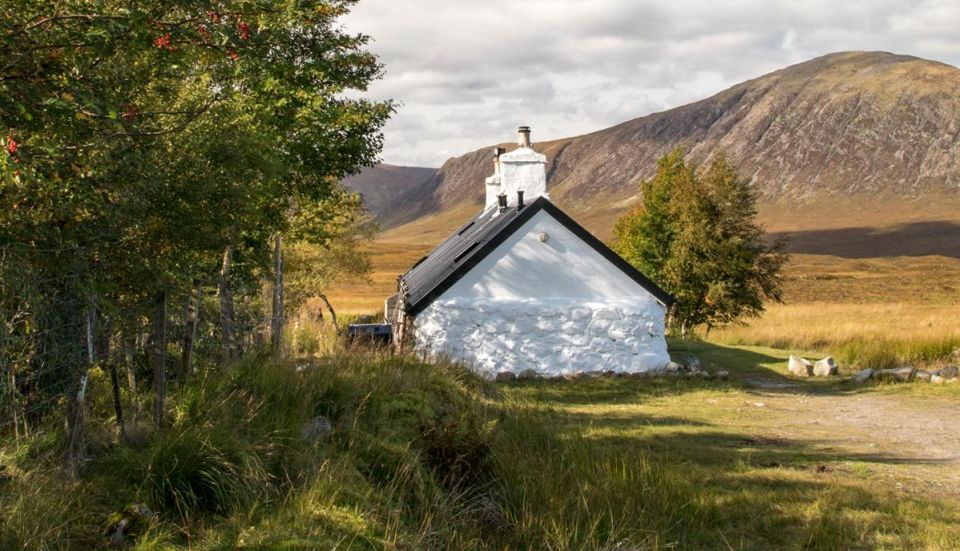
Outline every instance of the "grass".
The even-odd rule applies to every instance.
[[[105,545],[104,528],[118,512],[143,501],[158,513],[138,534],[137,549],[717,549],[955,548],[960,545],[960,506],[954,497],[898,492],[886,477],[901,467],[886,455],[865,456],[824,445],[815,432],[780,434],[774,429],[791,414],[768,408],[758,417],[755,392],[733,380],[686,378],[606,378],[572,381],[535,381],[493,386],[454,364],[424,364],[411,359],[343,352],[299,362],[250,361],[196,381],[171,397],[171,427],[123,446],[109,443],[110,424],[99,425],[91,460],[75,482],[59,474],[57,443],[41,437],[0,448],[0,461],[14,473],[0,489],[0,549],[89,549]],[[675,355],[697,354],[708,369],[730,368],[736,378],[782,378],[783,352],[768,348],[719,346],[704,342],[672,342]],[[850,387],[842,382],[815,382],[803,391],[824,395],[898,392],[884,386]],[[316,414],[327,417],[333,426],[329,439],[311,443],[302,432]]]
[[[734,326],[713,331],[709,337],[713,341],[737,345],[756,345],[788,350],[804,350],[833,355],[844,366],[851,368],[888,368],[906,364],[934,364],[951,359],[954,351],[960,349],[960,304],[942,304],[938,305],[899,303],[867,304],[816,303],[802,304],[770,305],[761,318],[742,326]]]

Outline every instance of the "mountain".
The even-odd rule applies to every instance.
[[[960,220],[960,100],[960,69],[942,63],[882,52],[846,52],[827,55],[738,84],[707,99],[619,124],[587,135],[535,144],[535,148],[548,156],[548,188],[554,201],[603,238],[609,237],[614,220],[638,202],[639,182],[654,173],[657,159],[675,147],[685,148],[689,160],[701,164],[717,151],[724,151],[734,167],[750,180],[759,196],[762,217],[772,229],[785,232],[864,225],[887,225],[922,220]],[[490,146],[447,161],[417,193],[401,195],[406,202],[392,203],[391,210],[429,215],[391,233],[410,236],[432,229],[439,235],[454,227],[483,200],[483,179],[492,172]]]
[[[433,179],[437,172],[435,168],[407,167],[383,164],[361,170],[359,174],[344,179],[342,183],[346,188],[359,193],[363,196],[365,205],[382,227],[390,227],[405,223],[429,211],[429,205],[420,199],[431,196],[435,190],[436,184]]]

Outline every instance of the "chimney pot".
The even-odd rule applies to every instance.
[[[501,194],[497,196],[498,202],[498,210],[500,214],[506,211],[508,207],[507,204],[507,198],[506,194],[501,193]]]
[[[522,190],[517,190],[517,203],[518,209],[524,207],[524,191]]]
[[[531,147],[531,142],[530,137],[531,131],[529,126],[519,126],[518,131],[519,138],[518,142],[521,147],[525,147],[527,148]]]

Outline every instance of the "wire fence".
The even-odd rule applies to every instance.
[[[54,274],[37,269],[38,261],[63,252],[31,250],[20,246],[0,246],[0,441],[18,441],[40,430],[51,429],[62,433],[68,465],[84,458],[82,427],[94,413],[99,421],[114,421],[122,438],[125,419],[129,422],[150,398],[162,397],[169,385],[181,384],[199,369],[225,361],[221,322],[222,313],[216,281],[204,283],[189,280],[183,285],[163,289],[164,308],[158,308],[152,294],[142,293],[131,299],[82,272]],[[243,282],[236,284],[232,324],[236,334],[229,354],[233,357],[262,353],[269,345],[269,316],[262,286]],[[92,391],[91,377],[109,384],[96,387],[97,398]],[[113,404],[113,408],[94,408],[94,401]]]

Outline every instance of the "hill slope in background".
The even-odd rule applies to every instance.
[[[383,164],[361,170],[359,174],[346,178],[343,182],[345,187],[361,194],[368,209],[383,227],[390,227],[405,223],[429,211],[429,204],[420,200],[431,196],[435,189],[433,178],[437,172],[435,168],[407,167]]]
[[[591,134],[534,145],[548,156],[548,188],[553,200],[604,239],[609,237],[614,220],[638,202],[639,182],[654,173],[657,159],[675,147],[684,147],[691,161],[702,164],[716,151],[725,151],[734,167],[753,182],[760,199],[761,215],[771,230],[793,232],[861,226],[888,226],[920,220],[960,220],[957,209],[960,199],[960,69],[942,63],[882,52],[846,52],[827,55],[756,78],[695,103],[636,119]],[[429,215],[387,233],[394,238],[438,238],[457,225],[482,202],[484,178],[492,172],[489,146],[446,162],[416,194],[403,194],[388,210]],[[951,228],[960,237],[960,225]]]

